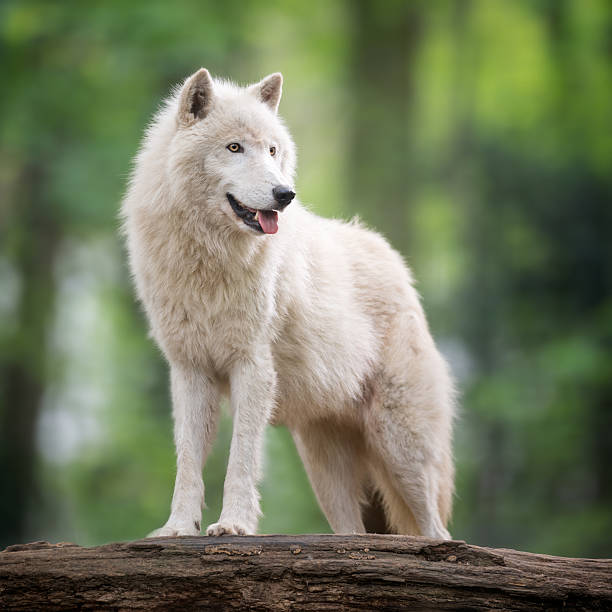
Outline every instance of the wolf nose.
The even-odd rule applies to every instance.
[[[281,206],[281,210],[285,208],[293,199],[295,197],[295,193],[290,187],[283,185],[279,185],[274,187],[272,191],[275,201]]]

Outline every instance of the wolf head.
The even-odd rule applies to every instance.
[[[173,202],[196,207],[205,216],[207,221],[217,227],[256,234],[273,234],[278,230],[279,216],[294,198],[295,148],[287,130],[277,114],[282,88],[282,76],[278,72],[249,87],[241,88],[224,81],[213,80],[207,70],[202,68],[186,80],[163,114],[174,113],[174,127],[169,144],[165,170],[168,176]]]

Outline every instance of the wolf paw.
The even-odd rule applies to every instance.
[[[198,522],[194,521],[191,525],[187,524],[167,524],[153,531],[147,535],[148,538],[155,537],[165,537],[188,536],[195,536],[200,534],[200,526]]]
[[[228,520],[230,521],[222,521],[209,525],[206,530],[206,534],[209,536],[218,536],[226,534],[229,535],[252,535],[253,532],[246,526],[237,521]]]

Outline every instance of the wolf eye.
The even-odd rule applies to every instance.
[[[276,154],[276,147],[272,146],[269,149],[270,155],[274,157]]]
[[[226,147],[229,151],[234,153],[243,152],[243,147],[238,143],[233,143],[227,144],[227,147]]]

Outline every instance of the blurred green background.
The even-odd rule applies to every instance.
[[[285,88],[281,109],[299,148],[298,195],[320,215],[348,218],[356,214],[385,234],[413,268],[436,339],[451,362],[463,395],[455,442],[458,471],[453,536],[475,543],[572,556],[612,556],[612,3],[606,0],[322,1],[201,0],[189,2],[55,2],[19,0],[0,3],[0,546],[34,539],[69,540],[85,545],[142,537],[167,519],[174,473],[167,370],[134,300],[118,230],[117,213],[130,165],[147,121],[174,84],[200,67],[247,84],[277,70],[284,73]],[[287,431],[268,431],[261,532],[328,532]],[[226,419],[205,473],[208,505],[203,524],[217,519],[232,422]]]

